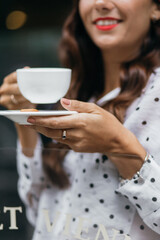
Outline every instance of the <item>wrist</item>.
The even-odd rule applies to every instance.
[[[22,125],[16,124],[15,124],[16,126],[18,137],[22,147],[22,150],[23,154],[27,156],[28,157],[32,157],[34,154],[34,150],[36,146],[38,138],[38,135],[36,131],[32,129],[30,129]]]
[[[117,141],[117,147],[113,149],[113,150],[109,156],[109,157],[116,167],[119,172],[120,176],[121,176],[126,179],[131,179],[134,175],[136,172],[140,170],[144,162],[144,160],[146,156],[146,152],[142,145],[139,142],[135,135],[127,129],[123,128],[119,133],[117,136],[116,143]]]
[[[117,141],[117,145],[116,152],[115,150],[113,151],[121,154],[128,155],[129,155],[133,157],[134,156],[143,162],[146,155],[146,151],[145,150],[136,137],[133,133],[124,127],[118,133],[116,143]]]
[[[122,186],[130,180],[130,178],[125,177],[125,178],[120,175],[119,179],[121,186]],[[136,180],[140,178],[141,176],[140,170],[138,171],[133,175],[132,179]],[[141,168],[142,168],[144,164],[148,161],[150,155],[147,153],[142,166]]]

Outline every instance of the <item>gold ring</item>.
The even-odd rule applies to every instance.
[[[18,101],[16,100],[14,95],[12,94],[10,97],[12,103],[14,104],[18,104]]]

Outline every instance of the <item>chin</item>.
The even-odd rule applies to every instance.
[[[109,50],[117,48],[119,45],[118,43],[110,42],[105,43],[107,42],[103,43],[105,42],[101,43],[96,43],[96,46],[101,50]]]
[[[104,36],[98,39],[95,39],[94,37],[93,41],[94,43],[99,49],[104,50],[104,49],[108,50],[106,49],[110,50],[112,48],[116,48],[120,46],[120,40],[116,39],[118,38],[115,39],[115,37],[112,37]]]

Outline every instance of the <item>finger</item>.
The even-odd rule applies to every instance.
[[[32,128],[36,130],[36,131],[41,133],[46,136],[50,138],[59,139],[63,138],[62,137],[62,130],[54,130],[49,128],[37,126],[31,126]]]
[[[63,130],[55,130],[48,128],[32,125],[26,125],[29,127],[37,131],[50,138],[55,139],[59,141],[59,140],[63,140],[64,142],[64,139],[62,139],[63,135],[64,128]],[[79,130],[75,129],[69,129],[67,130],[66,131],[66,139],[69,140],[76,142],[79,141],[82,135]]]
[[[3,82],[6,83],[10,84],[18,82],[17,81],[17,72],[15,71],[11,73],[4,78]],[[24,67],[25,69],[30,68],[29,66],[26,66]]]
[[[8,75],[4,78],[3,82],[6,83],[10,84],[18,82],[17,81],[17,74],[18,73],[14,72]]]
[[[73,134],[70,134],[70,131],[67,131],[67,137],[64,141],[64,139],[62,139],[62,134],[63,134],[62,130],[53,130],[49,128],[41,127],[33,125],[27,125],[27,127],[35,130],[36,131],[49,138],[57,140],[59,142],[64,143],[70,145],[71,145],[72,142],[75,141],[71,136]]]
[[[18,84],[17,83],[7,84],[9,83],[2,85],[2,87],[0,89],[0,94],[3,95],[1,94],[5,94],[8,95],[6,94],[10,95],[8,94],[20,95],[21,93],[19,89]]]
[[[84,120],[83,114],[74,114],[67,116],[47,117],[29,117],[27,121],[30,123],[35,124],[33,125],[44,126],[50,128],[57,129],[61,129],[78,128],[82,128],[86,126],[86,124]]]
[[[11,95],[4,95],[0,97],[0,105],[1,105],[7,108],[7,109],[14,110],[18,109],[22,109],[30,107],[30,102],[26,100],[23,96],[18,95],[18,97],[16,94],[15,99],[17,103],[15,104],[11,98]]]
[[[99,108],[96,104],[92,103],[88,103],[80,101],[74,100],[70,100],[63,98],[62,97],[61,102],[62,106],[66,109],[72,111],[76,111],[80,113],[93,113],[98,111],[99,109]]]
[[[14,103],[11,98],[11,95],[2,95],[0,99],[0,104],[3,105],[14,104],[15,105],[20,104],[25,102],[26,100],[23,96],[19,95],[15,95],[14,97],[16,102],[18,103],[16,104]]]

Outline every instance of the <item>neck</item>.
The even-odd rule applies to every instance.
[[[118,87],[120,87],[120,74],[121,64],[117,62],[113,61],[112,61],[105,55],[101,56],[103,57],[104,67],[104,73],[105,81],[104,94],[105,94],[109,92]]]
[[[102,50],[102,55],[104,67],[104,69],[105,85],[103,95],[109,92],[118,87],[120,87],[120,73],[122,65],[122,63],[129,61],[135,58],[139,53],[139,49],[141,45],[142,44],[137,44],[136,47],[130,46],[130,45],[126,48],[127,47],[117,48],[115,47],[114,49],[112,48],[106,50]]]

